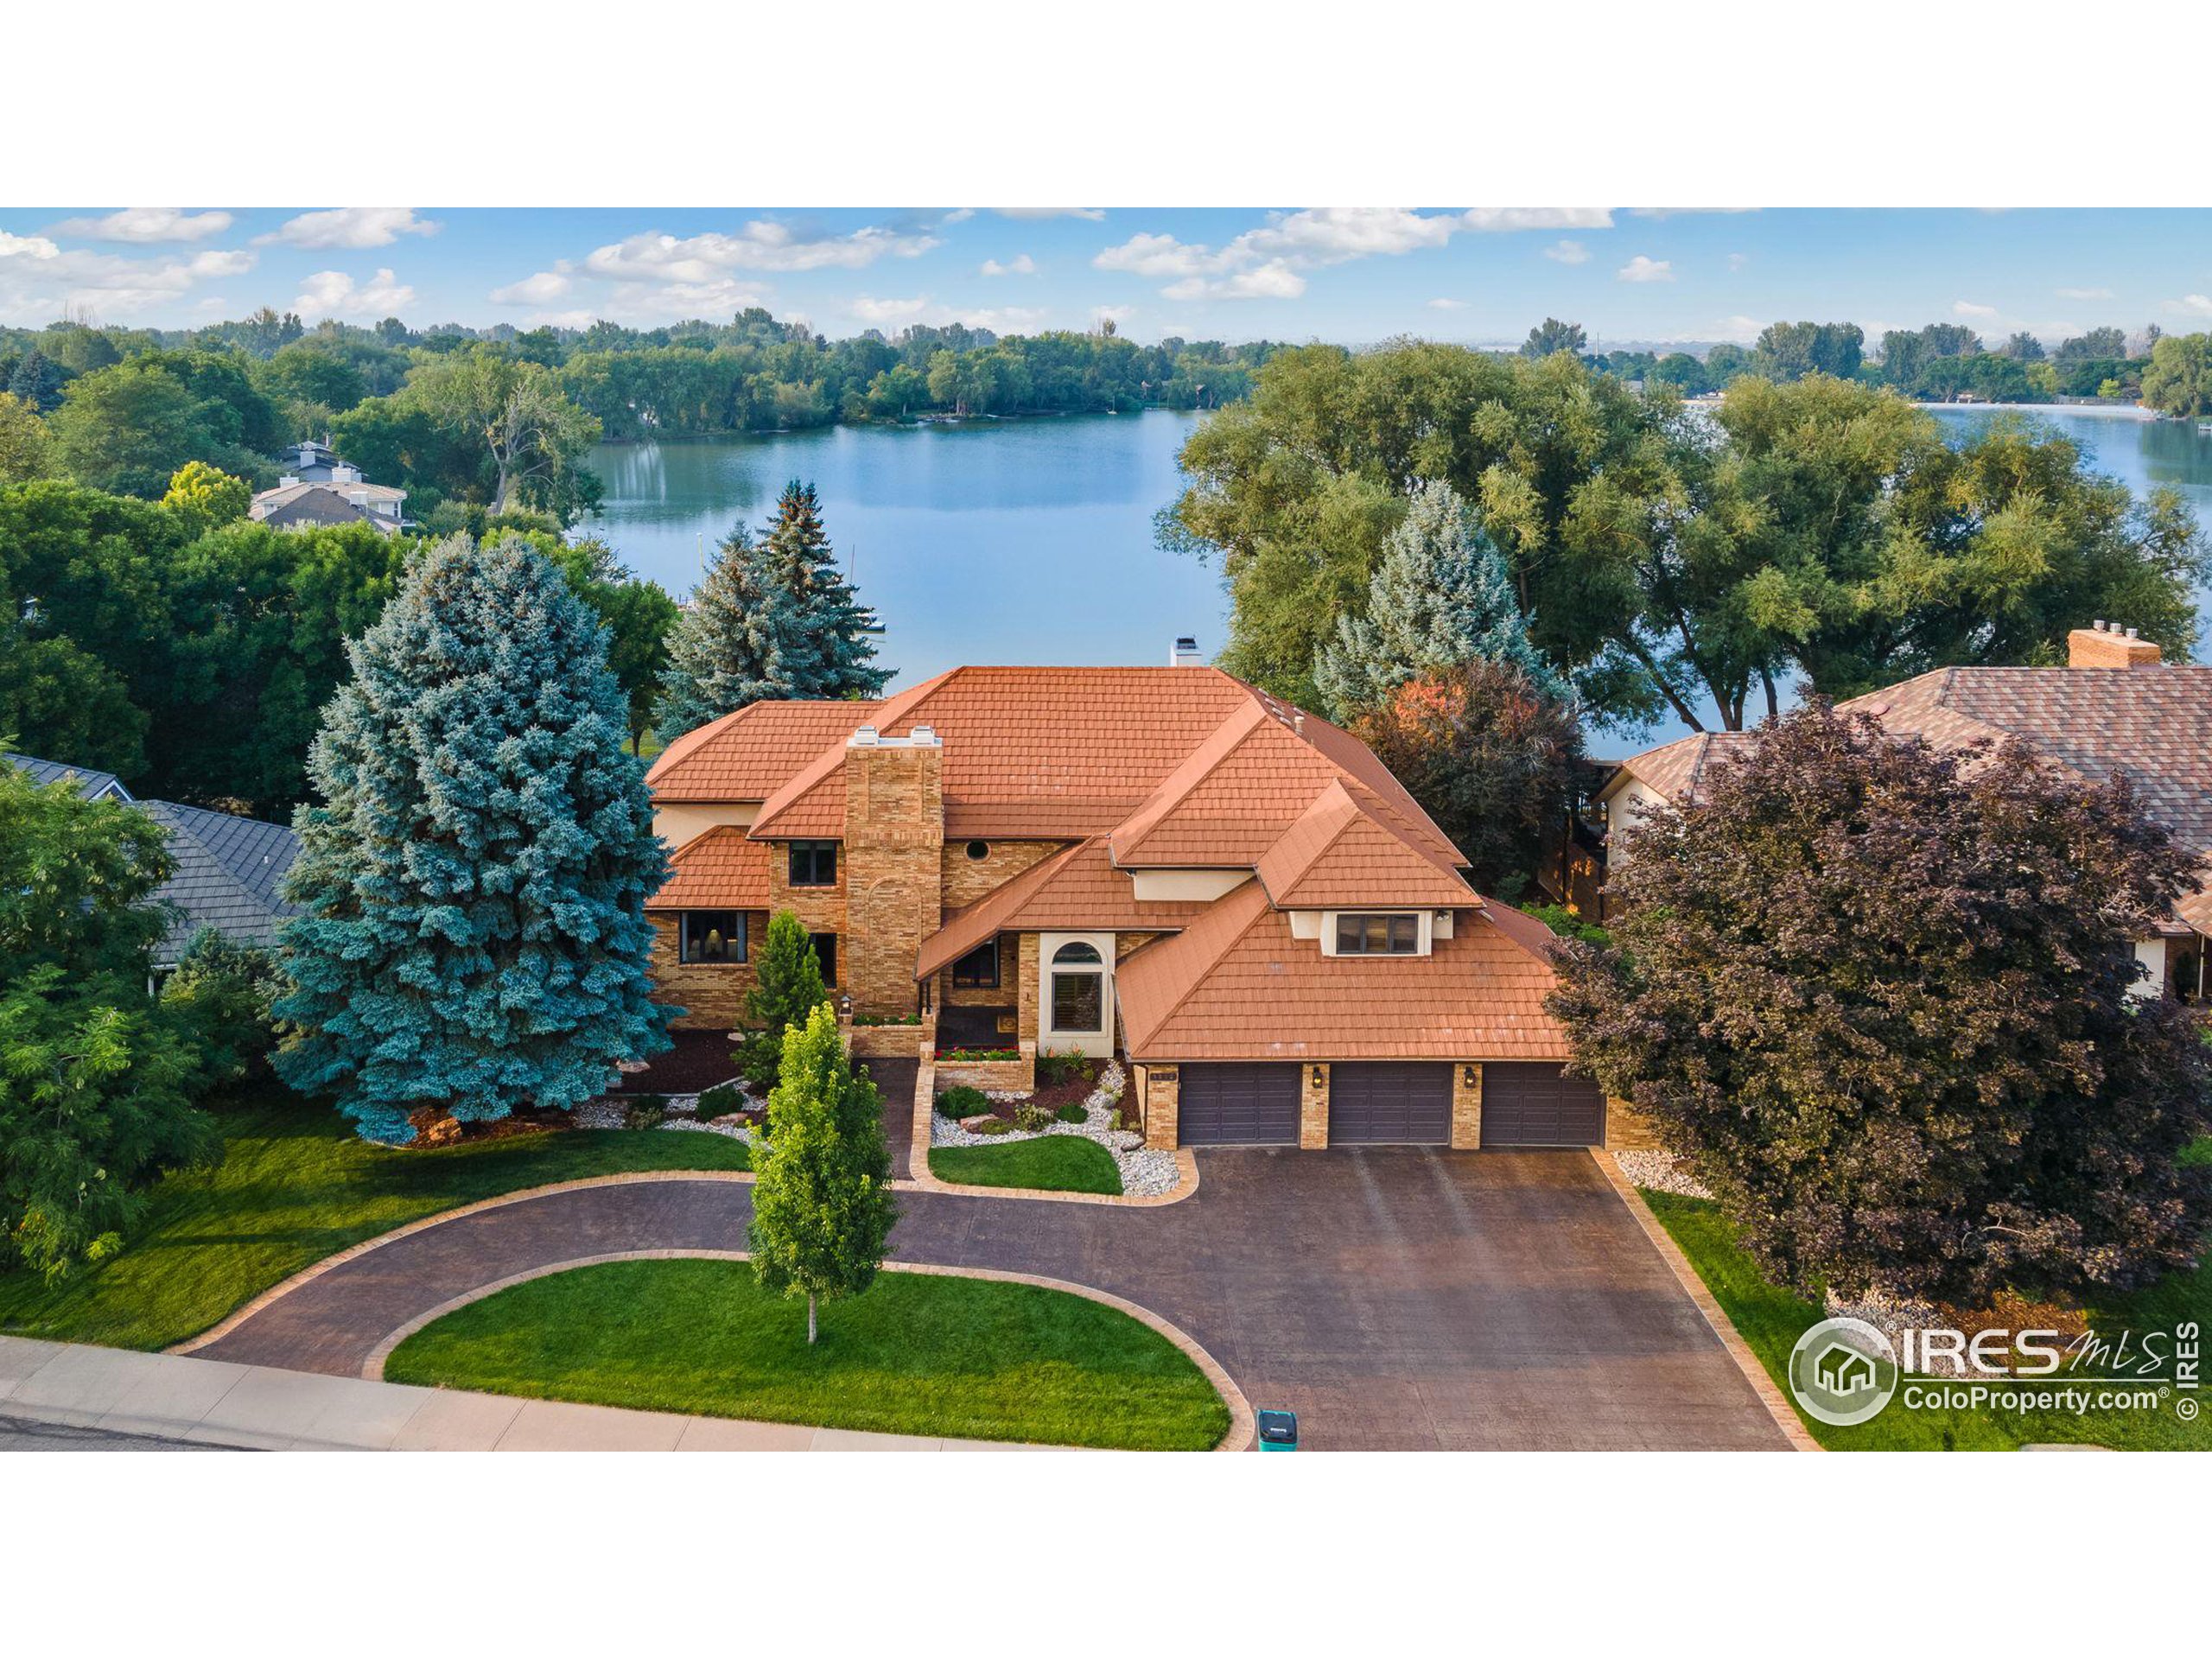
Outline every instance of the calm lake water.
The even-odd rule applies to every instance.
[[[861,427],[732,438],[601,446],[588,462],[606,484],[604,512],[588,526],[604,535],[637,572],[682,594],[697,582],[702,556],[740,519],[757,525],[771,513],[784,483],[795,476],[815,483],[832,543],[886,627],[877,659],[899,670],[894,686],[908,685],[963,663],[1165,664],[1173,638],[1192,633],[1209,656],[1224,640],[1227,603],[1216,571],[1154,546],[1151,517],[1179,491],[1174,457],[1195,416],[1152,410],[1141,414],[889,428]]]
[[[702,553],[740,519],[760,524],[790,477],[815,482],[832,540],[887,628],[879,656],[906,685],[962,663],[1163,663],[1173,636],[1192,632],[1210,656],[1225,633],[1226,601],[1215,570],[1154,546],[1150,518],[1179,492],[1174,457],[1195,416],[1151,410],[1139,415],[887,428],[840,428],[803,433],[600,447],[590,461],[607,487],[599,529],[639,572],[681,594],[696,582]],[[2052,405],[2020,410],[2054,425],[2138,493],[2159,484],[2182,488],[2202,524],[2212,528],[2212,438],[2190,423],[2148,421],[2124,412]],[[1939,406],[1936,417],[1961,435],[2005,411],[1985,406]],[[1658,742],[1688,729],[1669,725],[1648,735]],[[2212,593],[2204,596],[2207,639],[2212,639]]]

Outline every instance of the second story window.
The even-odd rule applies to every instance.
[[[1368,914],[1346,912],[1338,915],[1336,952],[1341,956],[1363,955],[1414,955],[1419,949],[1419,918],[1412,914]]]
[[[837,844],[835,841],[794,841],[789,844],[789,884],[792,887],[828,887],[836,885]]]

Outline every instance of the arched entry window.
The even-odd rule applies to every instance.
[[[1103,1030],[1103,959],[1096,947],[1078,940],[1060,946],[1052,956],[1051,1014],[1053,1030],[1067,1033],[1099,1033]]]

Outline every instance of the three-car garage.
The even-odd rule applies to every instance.
[[[1394,1061],[1335,1061],[1325,1067],[1328,1145],[1451,1145],[1454,1062]],[[1180,1067],[1177,1140],[1183,1146],[1299,1146],[1306,1067],[1287,1061],[1187,1064]],[[1483,1062],[1480,1144],[1484,1147],[1578,1147],[1604,1144],[1606,1112],[1604,1092],[1591,1080],[1567,1076],[1556,1062]]]

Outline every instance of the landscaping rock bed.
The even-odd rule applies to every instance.
[[[975,1133],[938,1111],[931,1114],[932,1146],[973,1147],[1006,1144],[1055,1135],[1077,1135],[1097,1141],[1115,1158],[1126,1196],[1156,1196],[1173,1190],[1181,1177],[1174,1153],[1143,1148],[1141,1136],[1133,1130],[1114,1128],[1118,1105],[1126,1087],[1126,1076],[1118,1063],[1109,1062],[1084,1093],[1083,1084],[1065,1084],[1032,1092],[988,1091],[987,1097],[998,1106],[1081,1104],[1084,1116],[1081,1122],[1052,1122],[1037,1131],[1010,1128],[995,1135]]]
[[[712,1080],[696,1092],[662,1096],[670,1121],[652,1127],[703,1127],[739,1117],[736,1112],[703,1122],[697,1119],[701,1095],[725,1084],[736,1090],[745,1103],[740,1112],[755,1116],[766,1110],[766,1100],[753,1092],[743,1079],[724,1076]],[[575,1128],[617,1130],[629,1127],[629,1115],[639,1104],[642,1090],[628,1090],[600,1097],[576,1108],[570,1116]]]
[[[1671,1154],[1659,1150],[1621,1151],[1613,1156],[1633,1185],[1688,1198],[1710,1199],[1713,1195]]]

